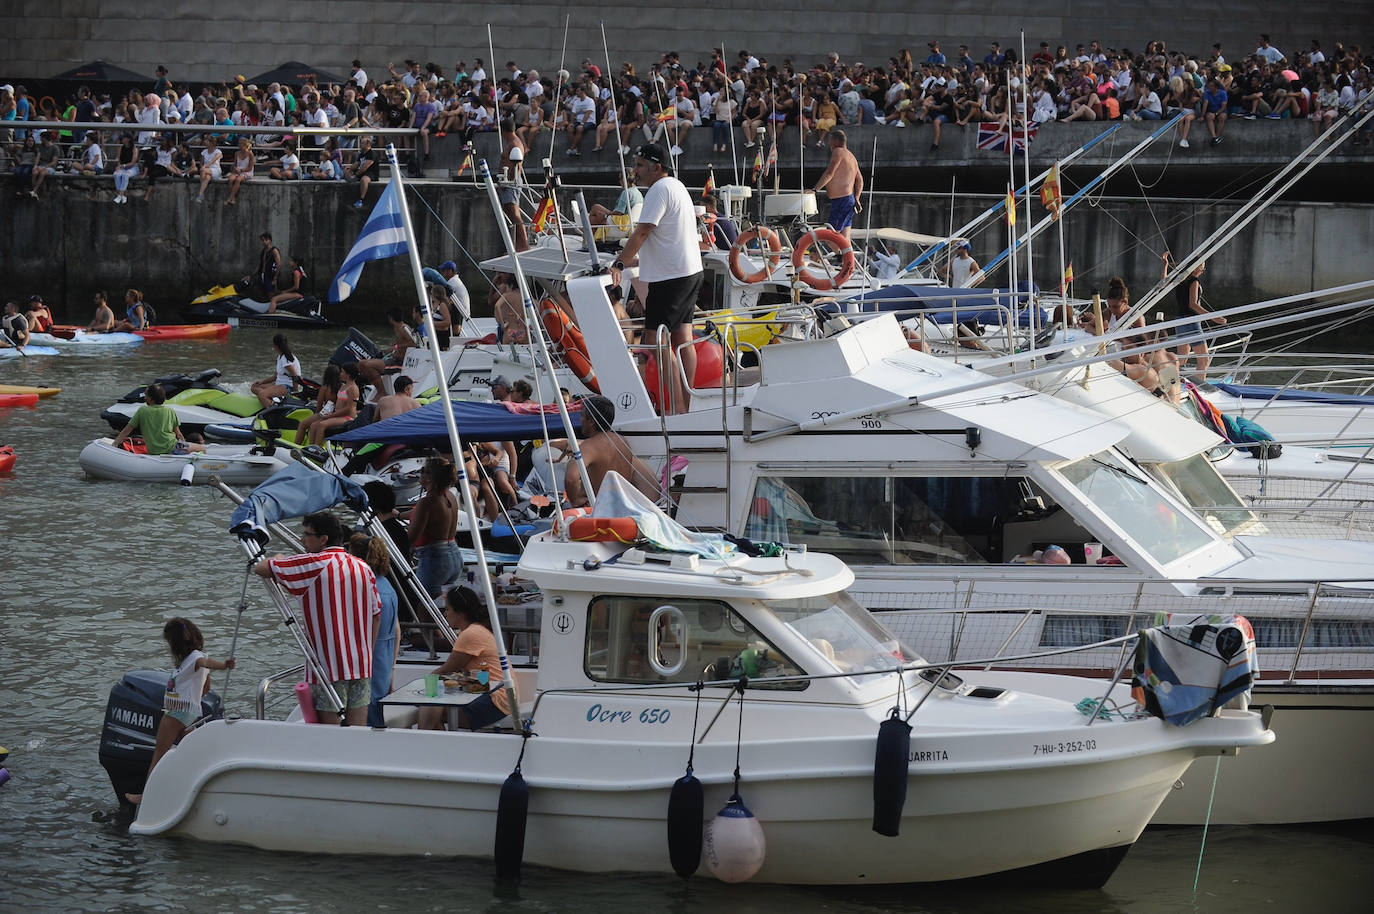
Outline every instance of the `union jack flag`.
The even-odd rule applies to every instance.
[[[990,123],[980,123],[978,128],[977,141],[977,149],[991,151],[1005,151],[1007,147],[1008,130],[1002,125]],[[1025,151],[1038,132],[1038,125],[1033,125],[1028,130],[1023,128],[1016,128],[1012,133],[1014,143],[1017,150]]]

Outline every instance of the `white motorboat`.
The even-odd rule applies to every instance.
[[[1134,714],[1090,721],[1074,704],[1094,691],[1085,680],[1043,674],[1023,676],[1017,689],[983,684],[977,673],[946,678],[906,650],[845,592],[854,575],[834,556],[791,550],[778,557],[748,558],[703,546],[697,554],[641,552],[618,543],[563,543],[543,533],[526,548],[516,573],[541,588],[544,606],[537,673],[521,674],[521,713],[536,738],[525,743],[518,731],[441,732],[406,729],[415,712],[394,708],[387,730],[307,725],[298,720],[219,719],[195,728],[151,772],[132,831],[293,851],[491,856],[503,783],[517,763],[530,792],[522,858],[529,863],[582,872],[672,872],[665,830],[671,787],[689,761],[703,784],[707,814],[738,792],[762,825],[766,851],[755,881],[794,884],[873,884],[942,881],[1060,863],[1066,884],[1101,884],[1193,759],[1265,744],[1274,738],[1254,711],[1222,710],[1182,727]],[[904,759],[906,797],[896,838],[875,834],[875,749],[879,725],[896,703],[909,710],[914,732]],[[672,532],[675,525],[660,513],[647,525],[640,528]],[[1053,695],[1077,691],[1073,702]]]
[[[93,478],[122,481],[208,484],[211,474],[230,484],[249,485],[260,483],[287,464],[281,457],[258,447],[242,445],[207,445],[205,451],[179,455],[171,454],[157,455],[141,454],[112,446],[112,438],[105,437],[92,440],[80,453],[79,461],[84,472]]]

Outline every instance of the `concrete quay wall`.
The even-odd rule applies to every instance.
[[[451,73],[457,60],[485,59],[489,69],[513,58],[522,68],[557,69],[560,57],[572,71],[585,56],[605,67],[602,22],[613,68],[627,59],[644,69],[666,50],[678,50],[687,67],[709,58],[709,48],[724,41],[730,62],[741,46],[777,65],[790,56],[799,66],[822,60],[832,49],[845,60],[880,66],[905,46],[917,60],[925,58],[927,40],[938,39],[947,55],[966,42],[980,60],[990,40],[1012,47],[1022,29],[1030,52],[1043,40],[1055,45],[1100,40],[1104,46],[1141,51],[1150,38],[1205,57],[1217,40],[1228,57],[1237,58],[1254,50],[1259,32],[1267,32],[1284,53],[1306,50],[1314,37],[1329,49],[1337,40],[1369,47],[1374,25],[1367,3],[1309,0],[1301,4],[1271,0],[1205,0],[1185,6],[1164,0],[1108,5],[1077,0],[1031,6],[1017,0],[959,0],[921,9],[907,0],[805,0],[762,5],[752,0],[715,0],[704,7],[618,3],[569,4],[523,0],[455,4],[438,0],[295,0],[288,4],[250,0],[230,5],[176,0],[153,5],[137,0],[10,0],[0,11],[0,58],[9,76],[48,76],[97,57],[150,75],[157,64],[167,64],[174,79],[219,80],[236,73],[251,75],[292,59],[344,73],[355,56],[374,77],[407,58],[434,61]],[[488,52],[488,24],[495,50]]]
[[[259,251],[258,233],[270,230],[283,252],[300,254],[321,298],[359,232],[368,210],[353,210],[353,185],[256,181],[246,187],[236,207],[224,207],[225,187],[213,185],[204,204],[194,204],[191,186],[162,182],[148,203],[141,202],[141,182],[134,182],[129,205],[113,205],[110,179],[50,180],[42,201],[16,197],[0,218],[0,268],[6,298],[42,293],[63,321],[88,321],[90,293],[99,288],[115,293],[130,285],[142,289],[168,322],[179,307],[213,284],[230,282],[252,269]],[[1210,260],[1203,292],[1214,305],[1234,304],[1369,278],[1369,243],[1374,236],[1374,204],[1279,203]],[[1138,294],[1159,278],[1159,252],[1166,246],[1180,256],[1233,214],[1237,203],[1179,199],[1104,198],[1074,209],[1065,222],[1068,257],[1074,266],[1079,294],[1105,287],[1108,276],[1121,274]],[[469,184],[424,181],[408,186],[410,207],[425,265],[457,260],[481,312],[487,287],[472,263],[499,253],[499,240],[485,192]],[[952,217],[947,194],[879,194],[857,224],[887,225],[934,233],[965,223],[996,198],[989,196],[959,196]],[[353,298],[330,312],[340,320],[380,322],[387,307],[415,300],[406,258],[369,263]],[[1036,276],[1041,286],[1057,286],[1059,246],[1048,235],[1035,246]],[[985,262],[1005,245],[1001,221],[973,241],[974,256]],[[613,202],[613,190],[587,189],[588,202]]]

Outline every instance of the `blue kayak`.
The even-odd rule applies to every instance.
[[[40,356],[55,355],[59,354],[59,350],[48,346],[30,345],[26,345],[23,349],[22,353],[14,348],[6,347],[0,348],[0,358],[20,358],[24,356]]]

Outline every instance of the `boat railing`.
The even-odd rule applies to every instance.
[[[1113,577],[1109,586],[1074,588],[1045,576],[1072,569],[1061,566],[1044,574],[1008,573],[991,580],[951,577],[947,589],[927,586],[920,591],[883,592],[856,587],[856,594],[897,637],[927,657],[938,657],[961,666],[973,665],[977,656],[1092,645],[1133,632],[1165,612],[1176,617],[1244,615],[1253,626],[1264,668],[1283,670],[1289,683],[1301,675],[1331,676],[1355,671],[1374,676],[1374,590],[1359,590],[1359,582],[1234,579],[1157,580],[1137,576]],[[1075,671],[1112,669],[1117,659],[1097,656],[1088,667],[1072,667]],[[1074,583],[1088,584],[1092,578],[1079,574]],[[1047,665],[1067,665],[1060,661],[1046,661]]]
[[[266,720],[266,705],[268,693],[275,684],[283,680],[298,681],[305,671],[305,664],[300,664],[269,675],[260,680],[256,692],[256,720]]]

